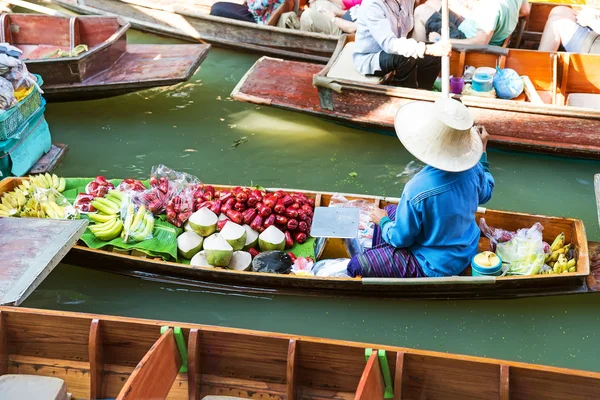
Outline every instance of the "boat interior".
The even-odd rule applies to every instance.
[[[486,399],[578,399],[593,398],[600,388],[598,374],[518,363],[392,347],[388,347],[280,334],[188,324],[21,308],[0,307],[0,392],[9,398],[66,400],[91,399],[204,399],[208,400],[265,399],[316,399],[365,400],[430,398],[459,399],[471,398]]]
[[[0,26],[1,42],[9,43],[23,51],[22,59],[29,61],[46,61],[50,59],[79,56],[84,57],[108,41],[115,41],[124,35],[130,25],[115,17],[98,17],[80,16],[68,17],[27,14],[1,14],[0,19]],[[72,53],[80,45],[87,45],[88,51],[81,53]]]

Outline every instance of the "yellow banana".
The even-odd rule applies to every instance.
[[[572,266],[574,267],[570,267],[568,270],[568,272],[576,272],[576,267]]]
[[[564,246],[564,242],[565,236],[564,232],[561,232],[554,240],[550,247],[550,251],[553,252]]]
[[[58,176],[56,174],[52,174],[52,181],[53,185],[51,186],[55,189],[58,189],[60,182]]]
[[[572,259],[567,262],[567,266],[570,268],[575,266],[576,265],[576,261],[574,258]]]
[[[55,211],[58,219],[64,219],[65,217],[65,212],[64,208],[55,203],[50,203],[50,204]]]

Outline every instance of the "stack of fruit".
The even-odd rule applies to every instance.
[[[31,176],[27,179],[22,180],[20,184],[11,191],[3,194],[0,203],[0,217],[12,216],[17,217],[58,218],[63,219],[71,216],[76,217],[77,213],[72,210],[70,204],[60,196],[60,192],[64,191],[66,184],[66,180],[55,175],[45,174]],[[37,198],[34,197],[37,191]],[[56,204],[58,199],[60,204]]]
[[[152,213],[148,211],[144,205],[141,205],[135,213],[134,203],[130,201],[127,208],[127,213],[121,234],[121,237],[124,243],[139,242],[151,238],[154,226],[154,217]]]
[[[541,272],[547,274],[556,274],[572,272],[576,272],[577,268],[576,264],[575,251],[572,247],[571,243],[565,245],[564,241],[565,237],[565,233],[560,233],[554,240],[550,247],[549,251],[544,262],[551,268],[547,268]]]

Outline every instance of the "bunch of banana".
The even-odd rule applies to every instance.
[[[64,192],[66,185],[66,181],[64,177],[59,177],[55,174],[50,175],[49,173],[45,173],[28,177],[31,184],[37,187],[45,189],[49,189],[51,188],[55,189],[59,192]]]
[[[112,215],[108,221],[95,224],[87,227],[98,239],[105,241],[109,241],[119,236],[123,228],[123,224],[118,216]],[[88,214],[89,217],[92,214]]]
[[[78,215],[74,211],[70,205],[66,206],[59,206],[54,200],[53,194],[43,201],[39,202],[34,198],[29,199],[23,208],[20,214],[21,217],[49,218],[56,219],[64,219],[69,215],[74,216],[78,219]],[[67,209],[71,207],[71,211]]]
[[[0,216],[18,216],[23,208],[27,202],[27,192],[25,192],[21,189],[17,187],[12,192],[8,192],[3,195],[0,201]]]
[[[91,201],[91,205],[95,208],[100,212],[106,215],[116,215],[120,213],[122,200],[122,193],[117,190],[109,190],[105,197],[98,197]]]
[[[556,274],[572,272],[576,272],[576,261],[574,251],[570,243],[565,245],[564,241],[565,237],[565,233],[560,233],[554,240],[550,247],[550,253],[546,255],[545,263],[551,268],[542,273],[551,274]]]
[[[124,243],[135,242],[139,242],[145,240],[152,233],[154,226],[154,217],[152,213],[148,211],[144,205],[141,205],[136,214],[132,203],[129,202],[127,214],[121,236]]]

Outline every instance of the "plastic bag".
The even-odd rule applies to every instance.
[[[314,264],[312,269],[312,273],[316,276],[327,277],[343,277],[345,278],[350,277],[347,273],[347,267],[351,259],[345,258],[339,258],[337,259],[331,259],[321,260]]]
[[[161,164],[152,167],[150,179],[150,189],[140,193],[141,194],[134,199],[138,205],[143,203],[154,215],[158,215],[164,212],[172,198],[180,193],[184,188],[197,185],[200,181],[194,176],[189,174],[176,171],[169,168]]]
[[[141,181],[135,179],[130,178],[122,180],[118,186],[118,190],[122,192],[127,192],[131,191],[138,192],[143,192],[147,190],[147,189],[143,184]]]
[[[9,81],[4,78],[0,77],[0,110],[6,110],[11,108],[17,104],[17,101],[15,97],[13,85]]]
[[[63,195],[54,188],[46,189],[35,187],[32,197],[26,203],[21,213],[21,217],[34,217],[41,218],[64,219],[79,219],[79,211],[72,205],[68,201]]]
[[[528,229],[519,229],[514,237],[508,241],[497,244],[496,253],[503,261],[509,264],[507,275],[535,275],[540,273],[545,262],[546,255],[542,235],[543,226],[538,222]]]
[[[3,75],[13,86],[14,90],[23,89],[21,88],[28,89],[33,86],[37,86],[37,81],[35,77],[29,72],[24,61],[19,60],[18,64],[10,69],[9,72]]]
[[[339,194],[334,194],[330,200],[329,207],[342,207],[359,208],[360,212],[360,216],[357,239],[346,239],[346,247],[360,253],[364,252],[365,248],[371,248],[374,231],[374,223],[370,221],[370,213],[374,205],[374,203],[364,200],[348,200],[343,196]]]
[[[314,261],[311,258],[299,257],[294,260],[291,271],[294,275],[305,276],[313,276],[314,274],[312,271],[314,265]]]
[[[124,243],[135,243],[151,239],[153,238],[154,220],[153,214],[147,210],[146,206],[142,204],[138,206],[134,202],[133,197],[128,193],[124,193],[121,204],[121,211],[120,213],[123,224],[123,229],[121,233],[121,237]]]
[[[493,80],[494,88],[498,97],[502,99],[512,99],[517,97],[524,91],[524,84],[522,79],[515,70],[506,68],[504,69],[497,68],[497,72],[494,76]]]
[[[508,231],[503,229],[491,227],[488,226],[484,218],[481,218],[479,224],[480,229],[483,234],[490,240],[490,250],[495,253],[497,244],[506,242],[512,239],[516,236],[516,232]]]
[[[180,227],[186,222],[194,211],[196,186],[192,184],[184,188],[170,200],[166,208],[167,221],[175,226]]]

